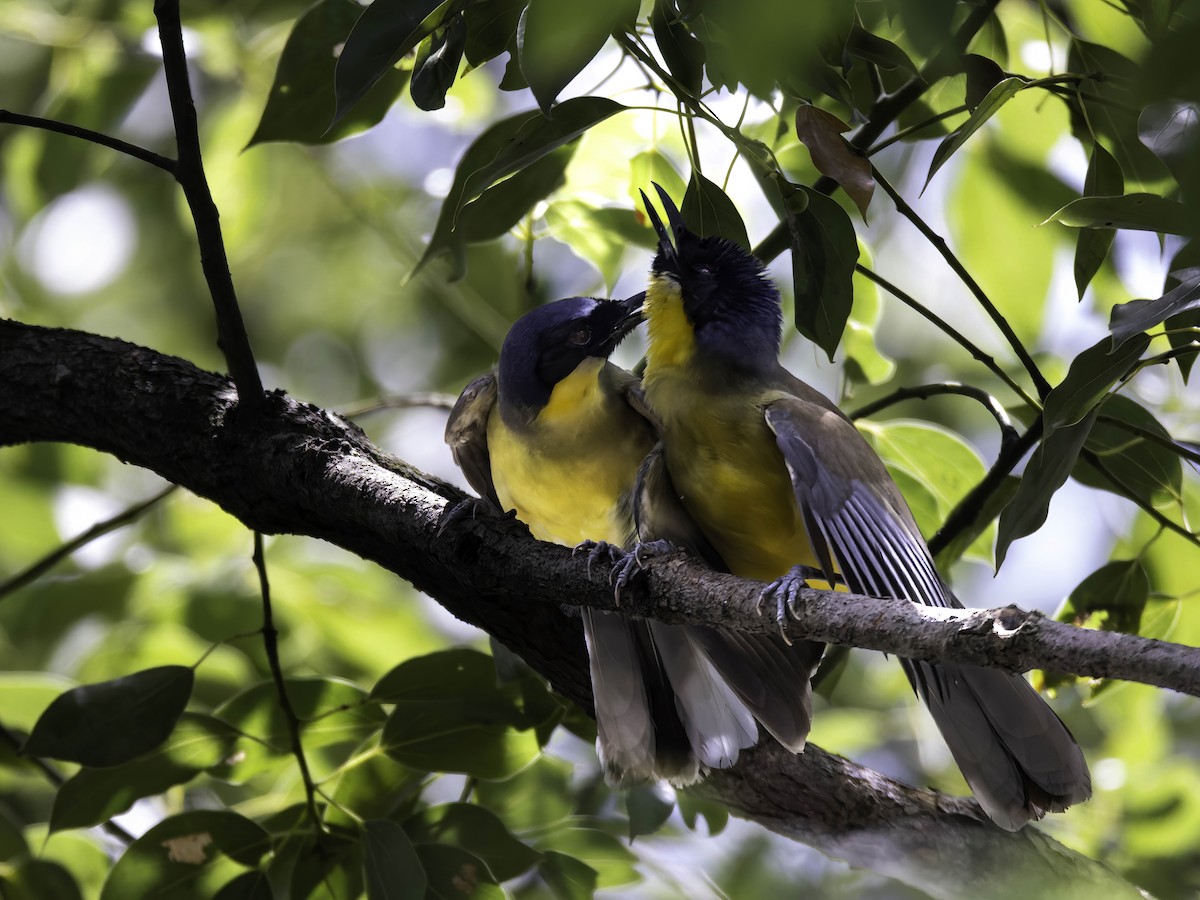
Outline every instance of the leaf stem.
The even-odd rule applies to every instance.
[[[73,137],[114,150],[154,166],[172,175],[176,175],[177,161],[141,147],[90,129],[60,121],[17,113],[4,109],[0,109],[0,124],[10,124],[34,128]]]
[[[974,399],[988,411],[996,421],[1001,433],[1001,453],[1019,439],[1019,435],[1003,407],[995,397],[980,388],[955,382],[945,382],[922,385],[914,387],[902,387],[883,397],[868,404],[849,414],[850,419],[868,417],[892,405],[911,399],[925,399],[940,395],[958,395]]]

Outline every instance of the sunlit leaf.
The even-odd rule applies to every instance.
[[[410,82],[410,95],[416,107],[428,111],[444,108],[446,94],[456,79],[463,55],[466,38],[466,20],[460,13],[423,41],[419,47]]]
[[[363,824],[364,871],[368,900],[424,900],[428,880],[412,841],[403,828],[390,820],[371,820]]]
[[[186,713],[167,740],[151,752],[125,764],[103,768],[84,768],[64,783],[56,794],[50,821],[51,830],[85,827],[99,824],[128,809],[137,799],[161,793],[174,785],[186,783],[205,770],[219,766],[233,754],[238,735],[230,726],[210,717]]]
[[[854,202],[864,217],[873,194],[875,183],[870,162],[851,147],[841,134],[851,129],[849,125],[826,111],[807,103],[800,103],[795,112],[795,128],[798,139],[809,149],[815,166],[822,174],[834,179]]]
[[[1120,228],[1186,235],[1200,234],[1200,222],[1195,221],[1188,205],[1150,193],[1132,193],[1119,196],[1081,197],[1056,211],[1041,224],[1056,222],[1070,227],[1110,229]]]
[[[474,141],[459,161],[452,186],[443,204],[430,242],[415,269],[419,270],[431,260],[447,253],[454,257],[453,277],[460,277],[465,268],[460,237],[457,232],[461,209],[498,181],[526,167],[573,140],[597,123],[624,109],[621,105],[605,98],[583,97],[568,100],[558,105],[552,120],[535,111],[517,114],[493,124]]]
[[[161,666],[105,682],[77,687],[58,697],[40,717],[22,750],[23,754],[71,761],[94,767],[113,766],[130,761],[162,744],[170,734],[190,698],[194,679],[194,671],[188,666]]]
[[[687,189],[687,184],[669,159],[658,150],[647,150],[639,153],[632,158],[630,165],[630,178],[629,197],[638,211],[646,230],[650,233],[649,219],[645,217],[642,207],[641,192],[646,192],[649,197],[654,195],[652,184],[658,184],[672,197],[682,197]]]
[[[404,766],[390,757],[377,746],[377,739],[372,739],[367,746],[360,748],[322,788],[332,801],[325,811],[325,821],[336,827],[352,827],[357,821],[388,817],[410,808],[418,796],[427,774]]]
[[[612,32],[635,19],[638,11],[637,3],[632,0],[598,3],[587,0],[531,0],[519,23],[517,40],[521,70],[542,110],[548,115],[557,96],[600,50]]]
[[[556,829],[540,838],[537,845],[539,849],[558,852],[582,861],[598,873],[596,888],[612,888],[637,882],[641,878],[634,865],[637,858],[618,838],[597,829],[588,827],[565,826]]]
[[[0,867],[0,895],[7,900],[72,900],[82,900],[83,895],[75,879],[67,869],[57,863],[34,858],[22,860],[12,868]]]
[[[591,900],[598,885],[598,873],[592,867],[580,860],[571,856],[553,851],[546,851],[538,865],[538,871],[557,900]]]
[[[515,837],[495,814],[481,806],[465,803],[450,803],[425,808],[403,822],[404,831],[415,844],[450,844],[468,851],[482,859],[498,881],[506,881],[525,872],[537,863],[542,855]]]
[[[1082,299],[1084,292],[1106,257],[1116,234],[1107,229],[1081,229],[1077,238],[1074,262],[1074,274],[1078,295]],[[1093,145],[1085,180],[1083,192],[1085,196],[1111,196],[1123,194],[1124,182],[1119,165],[1097,140]]]
[[[256,823],[234,812],[222,810],[195,810],[168,817],[155,825],[128,847],[113,868],[101,891],[101,900],[123,900],[161,896],[201,900],[214,893],[207,890],[209,879],[226,869],[222,864],[227,858],[245,867],[254,867],[271,846],[270,835]]]
[[[727,825],[729,817],[728,808],[721,804],[698,796],[691,792],[684,791],[677,794],[677,803],[682,819],[689,829],[696,830],[699,819],[704,818],[709,836],[714,836],[721,833]]]
[[[1100,627],[1104,630],[1136,634],[1149,595],[1150,585],[1149,578],[1140,560],[1133,559],[1109,562],[1086,577],[1072,592],[1059,616],[1060,621],[1086,626],[1093,615],[1100,615]]]
[[[408,81],[409,73],[389,67],[357,104],[331,127],[336,105],[334,84],[337,50],[346,39],[363,10],[354,0],[323,0],[297,20],[284,47],[260,122],[247,146],[272,141],[293,141],[311,144],[332,142],[364,130],[380,121]]]
[[[943,164],[989,119],[1010,99],[1026,86],[1027,81],[1018,77],[1008,77],[995,85],[973,111],[968,119],[940,143],[934,154],[925,182],[925,188]]]
[[[50,673],[26,672],[2,672],[0,676],[0,723],[7,727],[29,732],[42,714],[57,697],[74,686],[72,680]]]
[[[1107,473],[1119,481],[1118,487],[1086,459],[1081,459],[1073,472],[1074,477],[1085,485],[1115,492],[1124,496],[1125,490],[1152,506],[1166,497],[1181,503],[1183,470],[1180,456],[1166,446],[1140,436],[1124,426],[1131,426],[1157,436],[1168,445],[1172,443],[1171,436],[1147,409],[1128,397],[1114,395],[1107,398],[1085,446],[1097,459]]]
[[[439,652],[405,662],[381,678],[371,695],[374,699],[394,705],[383,731],[383,747],[389,755],[415,770],[464,772],[485,779],[505,779],[529,764],[541,752],[539,725],[556,721],[562,710],[546,701],[544,687],[540,697],[525,692],[526,682],[499,686],[490,658],[475,651],[462,649]]]
[[[680,209],[684,222],[691,231],[700,236],[720,236],[732,241],[745,249],[749,249],[749,241],[743,221],[734,204],[720,187],[699,173],[694,171],[688,184]]]
[[[808,203],[802,212],[788,213],[787,220],[791,246],[796,325],[800,333],[820,347],[832,360],[853,305],[853,278],[859,250],[853,226],[843,208],[830,198],[818,192],[802,187]]]
[[[401,58],[413,50],[438,23],[437,18],[427,22],[446,0],[374,0],[360,15],[348,35],[336,63],[335,80],[335,111],[332,125],[339,122]]]
[[[508,178],[494,185],[463,207],[459,219],[457,233],[465,242],[472,243],[498,238],[515,227],[538,202],[564,184],[566,168],[573,158],[579,141],[573,141],[560,147]]]
[[[565,820],[571,812],[571,789],[572,766],[554,757],[542,756],[531,765],[510,779],[495,782],[481,781],[476,787],[475,798],[477,803],[495,812],[509,828],[522,832],[526,830],[555,825]]]
[[[629,246],[639,246],[651,249],[656,245],[649,231],[639,224],[635,211],[614,207],[597,208],[575,201],[565,201],[553,204],[547,209],[546,218],[551,234],[568,245],[573,253],[595,266],[611,291],[621,273],[621,263]]]

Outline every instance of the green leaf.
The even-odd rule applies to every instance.
[[[554,118],[549,120],[536,111],[521,113],[493,124],[474,141],[459,161],[451,188],[442,206],[431,240],[416,268],[420,270],[431,260],[447,253],[453,256],[455,263],[452,274],[460,278],[466,264],[462,254],[462,237],[457,231],[462,208],[498,181],[529,166],[558,148],[572,141],[597,123],[624,109],[620,104],[605,98],[584,97],[565,101],[556,108]]]
[[[996,554],[997,568],[1002,565],[1008,548],[1013,541],[1037,531],[1045,521],[1052,496],[1067,480],[1099,414],[1099,407],[1095,407],[1083,419],[1074,424],[1061,426],[1048,433],[1034,450],[1012,499],[1004,509],[999,519]]]
[[[1149,344],[1149,338],[1144,335],[1137,335],[1114,349],[1106,337],[1081,353],[1073,360],[1066,376],[1046,397],[1043,415],[1045,433],[1049,435],[1059,427],[1076,424],[1098,405],[1117,381],[1131,371]]]
[[[383,747],[391,757],[412,768],[428,771],[464,772],[483,779],[508,778],[538,757],[541,745],[540,727],[559,718],[562,708],[546,705],[546,692],[527,694],[529,678],[517,684],[498,685],[491,659],[475,651],[459,648],[409,660],[385,675],[373,690],[371,698],[395,705],[383,731]]]
[[[390,817],[410,809],[418,795],[426,774],[401,765],[383,752],[373,738],[367,746],[361,747],[322,789],[333,801],[325,809],[324,820],[334,827],[351,827],[361,820]]]
[[[0,808],[0,863],[9,861],[28,854],[29,848],[21,828],[9,817],[10,813]]]
[[[681,14],[672,0],[655,0],[650,22],[653,35],[669,71],[685,90],[694,96],[699,96],[702,88],[705,53],[703,45],[687,28],[681,20]]]
[[[27,672],[0,672],[0,721],[8,728],[29,732],[54,699],[76,685],[69,679],[49,673]]]
[[[719,236],[735,242],[744,249],[749,249],[749,241],[743,221],[734,204],[721,188],[698,172],[693,172],[682,202],[681,213],[686,226],[700,237]]]
[[[473,243],[495,239],[507,233],[540,201],[563,185],[565,178],[565,170],[573,158],[579,143],[577,139],[554,150],[546,156],[490,188],[461,209],[457,232],[464,242]]]
[[[498,56],[511,46],[515,48],[515,37],[520,16],[526,4],[525,0],[478,0],[468,6],[465,12],[467,23],[467,33],[464,56],[472,67],[477,67]]]
[[[307,898],[314,895],[331,900],[361,897],[365,888],[364,844],[356,837],[352,839],[337,835],[306,836],[299,846],[287,886],[288,892],[285,896]]]
[[[1168,333],[1167,338],[1173,350],[1193,344],[1196,340],[1196,333],[1188,330],[1194,328],[1200,329],[1200,308],[1173,315],[1164,321],[1164,326]],[[1181,247],[1172,260],[1164,288],[1169,291],[1186,279],[1185,273],[1195,270],[1193,274],[1200,274],[1200,241],[1193,240]],[[1186,385],[1192,367],[1196,359],[1195,355],[1180,355],[1175,361]]]
[[[551,204],[546,213],[546,221],[552,235],[569,247],[574,254],[594,266],[601,273],[610,291],[621,274],[621,263],[629,246],[641,246],[650,249],[656,246],[649,231],[638,223],[637,214],[632,210],[613,207],[598,208],[576,201],[564,201]]]
[[[1200,269],[1193,274],[1173,289],[1153,300],[1134,300],[1115,306],[1112,311],[1109,326],[1112,333],[1112,344],[1114,348],[1121,346],[1131,338],[1160,324],[1170,317],[1186,313],[1200,308]]]
[[[1149,411],[1131,398],[1113,394],[1106,399],[1100,409],[1100,415],[1084,447],[1098,458],[1104,469],[1137,497],[1152,505],[1166,497],[1180,504],[1183,499],[1183,471],[1180,457],[1167,447],[1131,432],[1124,424],[1152,433],[1168,443],[1172,442],[1171,436]],[[1086,459],[1080,459],[1072,475],[1084,485],[1125,495]]]
[[[934,154],[924,187],[928,186],[934,175],[949,158],[990,118],[1010,99],[1017,93],[1024,88],[1027,82],[1022,78],[1013,76],[1004,79],[994,86],[973,111],[968,119],[940,143]]]
[[[507,826],[520,832],[547,827],[565,821],[571,812],[572,784],[573,767],[561,760],[543,755],[531,765],[512,778],[501,782],[479,781],[475,794],[476,803],[495,812]]]
[[[557,900],[591,900],[598,885],[598,872],[582,861],[571,856],[553,851],[548,851],[543,854],[537,870]]]
[[[448,24],[438,29],[421,43],[414,66],[410,83],[410,95],[415,105],[422,110],[430,111],[444,108],[446,94],[456,79],[463,55],[466,39],[466,22],[463,14],[458,14]]]
[[[993,59],[975,54],[968,54],[963,59],[963,67],[966,77],[965,105],[973,111],[986,99],[989,92],[1008,76],[1005,72]]]
[[[1109,562],[1085,578],[1072,592],[1058,616],[1059,620],[1082,626],[1087,624],[1093,615],[1100,615],[1102,630],[1137,634],[1150,589],[1149,577],[1139,559]]]
[[[285,678],[289,700],[300,723],[302,741],[315,777],[320,778],[337,768],[349,752],[378,730],[386,715],[376,707],[365,703],[367,693],[356,685],[338,678]],[[241,759],[228,775],[230,779],[239,782],[276,765],[290,755],[290,730],[279,703],[276,685],[268,680],[258,684],[235,696],[215,710],[214,716],[255,739],[241,743]]]
[[[900,69],[915,75],[918,70],[908,54],[896,44],[877,35],[856,24],[851,27],[850,33],[846,41],[845,50],[848,54],[867,61],[886,69]]]
[[[360,15],[348,35],[336,63],[335,80],[335,113],[331,125],[339,122],[395,65],[401,58],[413,50],[439,23],[438,18],[428,21],[446,0],[374,0]]]
[[[495,814],[482,806],[466,803],[447,803],[423,809],[404,821],[403,829],[415,844],[450,844],[471,852],[484,861],[493,875],[500,881],[506,881],[527,871],[537,863],[542,855],[516,838]]]
[[[37,859],[24,859],[13,869],[6,871],[0,870],[0,895],[7,900],[82,900],[82,894],[76,880],[67,869],[55,862]]]
[[[1119,196],[1094,196],[1082,197],[1069,203],[1054,213],[1041,224],[1056,222],[1070,227],[1111,229],[1118,228],[1184,235],[1200,235],[1200,224],[1195,221],[1189,207],[1180,202],[1149,193],[1132,193]]]
[[[796,324],[798,331],[827,353],[832,360],[853,305],[853,278],[859,251],[856,233],[845,210],[835,201],[821,193],[802,187],[808,205],[800,212],[788,212],[787,221],[791,242]]]
[[[363,9],[355,0],[323,0],[296,21],[283,50],[261,119],[247,147],[270,141],[292,141],[309,144],[329,143],[362,131],[380,122],[409,79],[408,72],[389,68],[354,108],[353,113],[345,115],[334,125],[330,125],[335,109],[334,81],[338,47],[345,42]]]
[[[597,54],[611,33],[636,19],[639,5],[633,0],[614,0],[598,3],[591,0],[531,0],[518,25],[517,40],[521,70],[543,112],[549,117],[552,104],[562,90]]]
[[[270,835],[255,822],[233,812],[222,810],[196,810],[168,817],[155,825],[128,847],[111,871],[102,889],[100,900],[125,900],[136,898],[170,897],[174,900],[201,900],[213,894],[208,886],[210,878],[229,869],[224,863],[227,858],[245,867],[254,867],[271,846]]]
[[[679,792],[676,797],[681,816],[689,829],[695,830],[700,817],[704,817],[709,835],[714,836],[721,833],[727,825],[729,817],[728,808],[717,802],[700,797],[690,792]]]
[[[958,435],[940,426],[919,420],[895,419],[882,422],[859,423],[859,427],[892,472],[902,472],[927,491],[933,500],[934,508],[925,512],[915,505],[914,512],[922,534],[933,535],[960,500],[986,475],[987,469],[977,451]],[[970,555],[978,560],[991,562],[987,546],[974,550]]]
[[[462,900],[466,896],[472,900],[504,900],[506,895],[484,862],[472,854],[455,846],[443,844],[417,844],[416,850],[421,863],[428,877],[428,890],[426,897],[430,900]]]
[[[388,820],[371,820],[363,824],[364,871],[368,900],[424,900],[428,879],[409,835],[397,824]]]
[[[174,728],[189,700],[194,682],[194,670],[185,666],[161,666],[105,682],[77,687],[57,697],[38,720],[21,751],[24,755],[55,758],[95,767],[113,766],[130,761],[162,744]]]
[[[1080,299],[1109,252],[1115,235],[1112,231],[1097,229],[1082,229],[1077,238],[1074,262],[1074,276]],[[1085,196],[1120,195],[1124,189],[1124,181],[1119,165],[1097,140],[1093,145],[1085,180],[1083,192]]]
[[[688,187],[672,162],[658,150],[646,150],[635,155],[631,161],[630,174],[629,197],[633,204],[647,233],[652,233],[649,220],[641,210],[641,191],[651,193],[651,184],[659,184],[671,197],[681,197]]]
[[[630,843],[639,836],[653,833],[660,829],[670,816],[675,807],[675,792],[662,781],[629,789],[625,794],[625,799],[628,817]]]
[[[50,820],[51,831],[97,825],[125,811],[138,799],[161,793],[174,785],[186,783],[205,770],[222,765],[232,754],[238,735],[231,727],[211,717],[185,713],[168,739],[150,753],[125,764],[103,768],[83,768],[61,786],[56,794]]]
[[[224,885],[215,896],[213,900],[274,900],[274,894],[268,874],[261,870],[252,870],[239,875]]]
[[[597,888],[613,888],[637,882],[641,877],[636,868],[637,857],[618,838],[597,829],[588,827],[565,826],[556,829],[542,836],[537,845],[540,850],[553,851],[581,860],[597,872]]]

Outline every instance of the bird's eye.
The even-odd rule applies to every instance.
[[[570,344],[577,346],[583,346],[589,343],[592,334],[588,328],[580,328],[573,331],[569,336],[568,340]]]
[[[714,275],[714,271],[713,267],[707,264],[700,264],[695,267],[695,272],[703,277],[710,278]]]

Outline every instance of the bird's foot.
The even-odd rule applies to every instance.
[[[800,590],[809,586],[808,580],[826,580],[825,572],[817,568],[805,565],[795,565],[786,574],[772,582],[760,593],[756,608],[757,613],[761,615],[766,606],[775,605],[776,620],[782,638],[789,646],[793,643],[785,631],[789,612],[794,618]]]
[[[614,593],[619,605],[621,592],[631,584],[633,579],[645,570],[647,562],[653,558],[678,552],[679,548],[666,540],[661,539],[636,543],[632,549],[614,563],[610,576],[614,582]]]
[[[572,556],[585,551],[587,555],[587,573],[590,579],[593,566],[605,565],[611,568],[624,559],[628,554],[623,548],[603,540],[597,541],[588,539],[578,544],[572,549]],[[610,584],[612,579],[610,573]]]
[[[518,521],[515,510],[511,510],[501,513],[489,502],[479,497],[468,496],[456,503],[447,505],[440,516],[437,528],[437,536],[441,537],[446,530],[466,520],[474,521],[477,517],[490,517],[500,519],[511,519]]]

